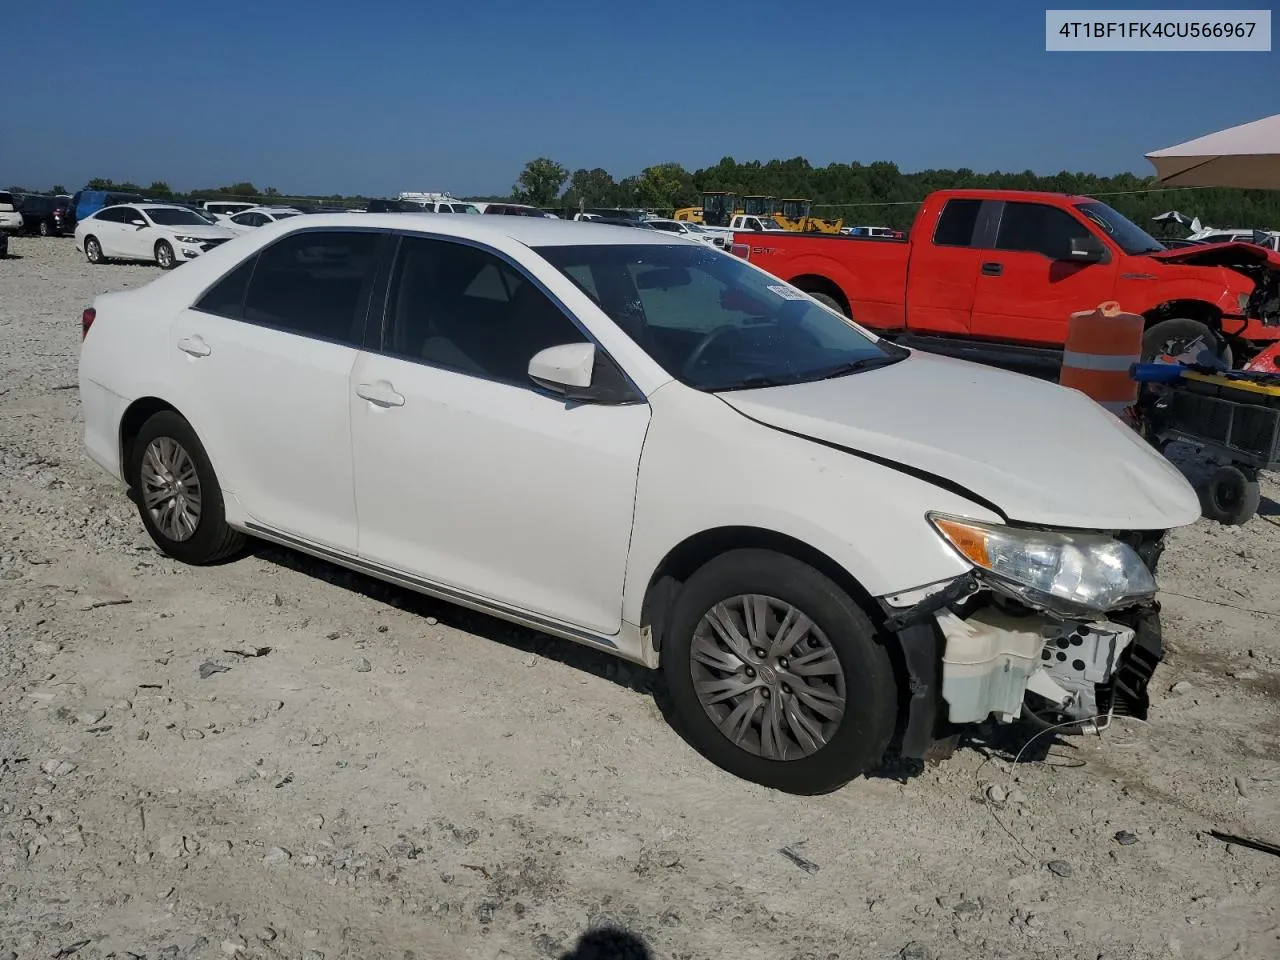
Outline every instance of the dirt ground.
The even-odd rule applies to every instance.
[[[1280,958],[1280,858],[1210,837],[1211,829],[1280,843],[1280,484],[1266,480],[1263,513],[1241,529],[1201,522],[1174,535],[1160,568],[1170,657],[1156,675],[1150,724],[1122,720],[1100,737],[1034,744],[1013,767],[1019,736],[966,744],[944,763],[863,779],[825,798],[794,798],[731,779],[694,754],[664,720],[648,673],[591,651],[400,591],[273,547],[212,569],[186,569],[155,553],[123,491],[82,454],[77,375],[80,312],[97,293],[143,284],[158,274],[154,266],[86,265],[67,239],[17,239],[0,265],[0,958],[482,958],[591,957],[592,930],[624,929],[660,958],[1170,958]]]

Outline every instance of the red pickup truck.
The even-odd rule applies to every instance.
[[[1200,336],[1238,364],[1280,338],[1280,255],[1245,242],[1168,249],[1108,205],[1087,197],[1005,190],[943,190],[928,196],[905,240],[792,233],[738,232],[734,244],[749,246],[748,260],[881,334],[906,344],[994,363],[1058,366],[1071,313],[1111,300],[1147,319],[1143,358],[1178,349]]]

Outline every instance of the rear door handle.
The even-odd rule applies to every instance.
[[[1003,264],[996,262],[983,262],[981,269],[982,275],[993,276],[999,276],[1002,274]]]
[[[203,339],[198,336],[187,337],[182,339],[177,342],[177,347],[183,352],[194,357],[205,357],[211,355],[211,349]]]
[[[403,406],[405,402],[404,396],[395,391],[394,387],[387,380],[380,380],[373,383],[362,383],[357,385],[356,392],[358,396],[380,407],[386,408]]]

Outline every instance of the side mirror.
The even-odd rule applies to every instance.
[[[1096,236],[1090,235],[1089,236],[1072,238],[1070,242],[1070,254],[1062,259],[1081,262],[1094,263],[1103,261],[1106,257],[1106,249],[1102,242]]]
[[[535,354],[530,361],[527,373],[536,384],[560,394],[567,400],[600,404],[619,404],[635,402],[644,399],[607,354],[599,353],[593,343],[573,343],[549,347]]]
[[[528,368],[528,374],[535,383],[570,397],[591,387],[596,351],[593,343],[573,343],[549,347],[540,351],[531,358]]]
[[[130,221],[133,226],[140,228],[145,228],[147,225],[145,221],[141,219],[135,219]]]

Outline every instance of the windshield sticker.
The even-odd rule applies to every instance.
[[[783,285],[768,285],[768,289],[784,299],[794,301],[802,301],[808,299],[807,295],[793,288]]]

